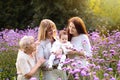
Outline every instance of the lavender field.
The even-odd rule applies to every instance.
[[[120,80],[120,32],[118,31],[112,31],[112,32],[107,34],[107,36],[103,34],[101,36],[100,32],[96,31],[98,32],[93,32],[89,33],[89,35],[90,41],[92,46],[93,56],[92,58],[88,58],[89,62],[90,62],[89,66],[80,68],[80,67],[75,69],[67,68],[69,67],[64,67],[64,70],[66,70],[71,78],[71,80]],[[16,70],[15,65],[18,47],[18,42],[22,36],[27,35],[35,36],[34,37],[36,40],[37,38],[37,33],[38,28],[33,28],[35,29],[17,30],[10,30],[6,29],[0,32],[0,80],[8,79],[13,80],[16,78]],[[73,60],[67,60],[66,63],[67,64],[71,63],[72,64],[69,65],[74,66],[80,63],[72,63],[72,61]],[[90,69],[90,70],[88,69],[89,67]],[[74,74],[74,78],[73,76]],[[80,77],[81,76],[83,77]]]

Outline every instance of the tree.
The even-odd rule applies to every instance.
[[[31,4],[31,0],[27,1],[28,0],[15,0],[17,1],[13,0],[8,1],[4,0],[1,0],[0,3],[0,26],[4,28],[15,28],[22,29],[26,27],[28,27],[26,26],[32,22],[32,17],[33,19],[34,12],[33,8]]]
[[[120,26],[120,21],[119,23],[120,17],[119,18],[120,14],[120,0],[90,0],[90,6],[89,6],[92,10],[94,13],[95,14],[101,18],[101,20],[99,20],[98,24],[101,26],[106,26],[107,29],[112,30],[119,29],[120,31],[120,28],[117,26]]]
[[[83,18],[85,17],[85,11],[87,7],[87,0],[63,0],[65,1],[57,0],[43,0],[45,1],[41,0],[33,0],[33,2],[35,13],[33,20],[35,22],[32,22],[36,25],[39,25],[39,23],[42,19],[47,18],[48,18],[54,21],[56,24],[59,30],[60,29],[61,29],[66,26],[66,23],[69,18],[73,16],[79,16]]]

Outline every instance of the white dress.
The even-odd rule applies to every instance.
[[[17,75],[17,80],[30,80],[28,79],[27,79],[23,76],[28,73],[29,73],[31,69],[35,66],[36,62],[35,56],[34,58],[32,58],[26,54],[22,51],[19,50],[17,57],[16,65],[17,71],[18,77]],[[38,71],[31,77],[34,77],[38,80],[39,80],[40,76],[39,75],[39,71]]]
[[[51,49],[51,52],[55,52],[54,53],[61,48],[62,49],[63,49],[64,54],[66,54],[71,50],[68,48],[73,48],[73,46],[69,41],[65,43],[62,43],[58,40],[54,42]]]
[[[83,34],[78,35],[80,36],[72,37],[71,42],[73,44],[73,48],[77,50],[78,51],[84,51],[85,55],[85,56],[90,57],[92,56],[92,54],[90,42],[87,35]],[[88,65],[88,61],[85,61],[87,60],[82,58],[81,60],[80,56],[76,55],[75,55],[74,59],[79,60],[77,61],[81,61],[81,65],[79,66],[84,66]]]
[[[48,39],[44,41],[41,41],[37,49],[38,53],[36,56],[37,58],[44,57],[47,61],[41,66],[43,66],[42,70],[43,74],[43,79],[41,80],[58,80],[56,79],[61,78],[63,80],[67,80],[66,73],[63,71],[57,69],[49,70],[48,69],[48,60],[51,54],[50,51],[52,45],[49,39]]]
[[[58,69],[62,70],[63,62],[65,62],[66,58],[66,54],[70,51],[72,51],[68,48],[73,48],[72,44],[68,41],[69,42],[63,43],[62,43],[58,40],[54,42],[50,51],[52,53],[54,53],[52,54],[51,54],[48,61],[49,67],[50,69],[52,67],[53,63],[53,62],[56,58],[60,56],[60,63],[58,65],[57,69]],[[54,54],[55,53],[58,52],[59,52],[59,55]],[[62,51],[59,50],[62,49]]]

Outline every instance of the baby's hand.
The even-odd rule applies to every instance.
[[[66,46],[66,50],[67,49],[73,50],[74,48]]]
[[[62,55],[58,55],[57,58],[60,59],[61,59]]]
[[[62,53],[62,49],[60,49],[56,51],[56,55],[61,55]]]

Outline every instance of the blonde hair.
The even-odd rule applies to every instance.
[[[46,40],[47,36],[46,38],[47,34],[46,34],[48,29],[51,28],[55,30],[53,33],[53,37],[56,37],[57,33],[56,31],[57,31],[55,23],[51,20],[47,19],[43,19],[40,23],[38,31],[38,41],[45,40]]]
[[[21,38],[19,42],[19,44],[20,50],[26,51],[25,50],[29,47],[30,47],[32,41],[34,41],[34,37],[32,36],[25,36]]]

